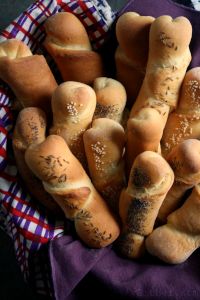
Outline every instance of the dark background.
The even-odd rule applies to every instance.
[[[11,300],[15,299],[26,300],[32,300],[42,299],[42,297],[37,296],[31,289],[24,281],[19,267],[16,262],[12,241],[1,229],[0,232],[0,300]],[[35,2],[31,0],[0,0],[0,31],[3,29],[33,2]],[[114,10],[117,10],[123,6],[127,1],[125,0],[111,0],[106,2],[108,2]]]

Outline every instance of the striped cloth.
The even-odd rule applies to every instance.
[[[26,190],[20,184],[18,180],[18,175],[13,155],[11,144],[13,125],[15,120],[15,116],[11,109],[11,104],[13,96],[10,90],[0,81],[0,175],[0,222],[1,226],[9,235],[13,241],[17,259],[26,280],[35,274],[37,291],[46,294],[49,287],[48,280],[43,279],[47,274],[44,262],[43,245],[47,244],[49,240],[60,237],[64,234],[64,221],[51,218],[43,212],[42,207],[38,207],[30,197]],[[5,29],[0,36],[0,42],[7,39],[16,38],[26,43],[31,49],[33,53],[41,53],[45,55],[50,65],[55,66],[48,55],[42,47],[42,43],[45,37],[43,22],[50,16],[60,11],[66,11],[74,13],[82,22],[86,28],[92,44],[95,49],[98,49],[104,41],[107,32],[115,16],[107,2],[103,0],[99,1],[95,0],[91,1],[45,0],[39,0],[34,3]],[[42,264],[39,263],[40,253],[41,257]]]
[[[13,155],[11,144],[13,125],[15,121],[15,115],[11,109],[11,104],[13,97],[12,91],[0,81],[0,176],[0,225],[9,235],[13,241],[17,260],[26,279],[30,279],[34,284],[37,291],[44,294],[52,295],[48,263],[47,249],[48,242],[52,239],[60,237],[64,234],[64,221],[51,218],[43,212],[42,207],[38,207],[30,197],[26,190],[20,184],[18,180],[18,175]],[[42,47],[42,43],[45,37],[43,22],[50,16],[55,14],[60,11],[66,11],[74,13],[82,22],[85,26],[94,49],[98,49],[104,42],[109,28],[117,15],[111,9],[106,0],[82,0],[78,1],[58,0],[39,0],[34,3],[6,28],[0,35],[0,42],[12,38],[16,38],[26,43],[31,49],[33,53],[43,53],[51,67],[56,68],[51,59]],[[200,0],[177,0],[175,1],[200,10]]]

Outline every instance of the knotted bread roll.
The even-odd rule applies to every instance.
[[[83,136],[86,155],[91,179],[95,187],[115,213],[118,213],[119,199],[120,194],[121,190],[125,185],[125,177],[123,156],[124,152],[125,140],[125,135],[123,127],[117,122],[113,120],[106,118],[100,118],[94,120],[92,124],[91,128],[86,131]]]
[[[179,95],[180,88],[187,68],[191,60],[191,54],[189,48],[192,32],[192,27],[188,19],[184,17],[180,17],[173,19],[169,16],[159,16],[152,24],[150,29],[149,46],[149,53],[145,77],[138,96],[131,110],[130,119],[128,122],[127,149],[127,168],[130,169],[136,155],[145,150],[159,151],[160,147],[160,142],[170,109],[171,111],[176,107]],[[153,141],[150,139],[153,135]]]
[[[168,263],[173,264],[178,264],[184,262],[196,249],[200,247],[200,217],[199,219],[200,211],[200,185],[196,185],[193,189],[192,193],[189,197],[185,202],[182,207],[178,209],[169,215],[167,219],[167,224],[164,225],[157,228],[147,237],[146,242],[146,247],[149,253]]]
[[[46,38],[44,42],[45,47],[55,61],[61,74],[64,81],[75,81],[82,82],[87,84],[91,84],[95,78],[103,76],[103,63],[101,57],[97,52],[93,51],[85,28],[81,22],[76,16],[71,13],[67,12],[60,12],[52,16],[47,19],[44,25],[46,33]]]
[[[90,179],[83,168],[80,163],[71,152],[63,138],[56,135],[49,135],[45,141],[38,145],[31,145],[26,152],[25,157],[27,164],[34,173],[42,182],[46,191],[52,196],[62,209],[64,212],[66,217],[74,221],[77,234],[89,247],[98,248],[104,247],[112,243],[119,235],[120,229],[118,224],[105,202],[97,192],[92,184]]]
[[[131,108],[138,94],[144,78],[145,74],[148,55],[149,47],[149,30],[154,18],[149,16],[141,16],[134,12],[126,12],[119,17],[116,24],[116,35],[119,45],[116,50],[115,54],[116,72],[116,77],[125,87],[127,92],[128,100],[128,104]]]
[[[0,78],[8,84],[14,93],[20,103],[22,107],[39,107],[45,110],[49,115],[51,111],[51,98],[52,94],[57,86],[56,81],[43,55],[32,55],[32,54],[28,46],[26,46],[23,42],[16,39],[11,39],[0,43]]]
[[[127,188],[123,189],[119,201],[119,211],[123,225],[123,229],[119,245],[121,252],[126,256],[130,258],[138,258],[144,253],[144,243],[145,237],[149,235],[153,230],[156,218],[161,205],[167,193],[173,184],[174,174],[172,170],[164,158],[163,158],[157,153],[150,151],[145,151],[136,157],[131,170]]]
[[[18,171],[22,179],[23,183],[34,200],[38,201],[44,205],[48,210],[50,212],[58,216],[62,215],[62,211],[54,200],[44,189],[42,183],[33,173],[26,164],[25,159],[25,152],[30,145],[35,144],[39,144],[45,140],[46,128],[46,115],[41,109],[34,107],[29,108],[24,108],[19,112],[14,130],[12,142],[15,159]]]
[[[53,125],[50,130],[51,134],[61,135],[67,143],[69,147],[72,152],[79,160],[83,165],[86,169],[86,160],[83,141],[83,133],[91,124],[96,105],[96,96],[94,90],[89,86],[85,84],[78,82],[68,81],[60,84],[53,94],[52,99]]]
[[[184,195],[187,190],[191,189],[195,185],[200,183],[200,141],[195,139],[189,139],[184,141],[183,141],[175,147],[171,151],[166,158],[166,159],[174,171],[175,179],[173,184],[162,204],[158,214],[158,219],[160,223],[166,223],[167,216],[179,207]]]

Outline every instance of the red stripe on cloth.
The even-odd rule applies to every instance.
[[[17,23],[16,23],[14,20],[11,24],[16,28],[23,33],[24,33],[24,35],[30,38],[30,40],[34,41],[36,44],[40,44],[36,38],[35,40],[35,37],[22,27]]]
[[[8,133],[8,131],[6,130],[7,129],[1,126],[0,127],[0,132],[1,132],[5,135],[9,134]],[[0,153],[1,155],[1,150],[4,148],[0,148]]]
[[[37,243],[41,243],[43,244],[49,242],[49,239],[41,236],[36,235],[35,233],[32,233],[21,228],[19,228],[19,231],[23,236],[24,237],[27,239],[28,239]]]
[[[40,1],[36,2],[37,7],[40,9],[41,9],[41,10],[48,18],[51,14],[52,16],[52,14],[47,7],[48,6],[46,6],[41,2],[43,1],[38,2]]]
[[[11,204],[6,202],[3,202],[3,205],[7,208],[5,209],[9,209],[9,212],[13,214],[15,216],[19,217],[23,217],[28,221],[34,222],[36,224],[44,228],[44,229],[51,230],[53,229],[51,225],[45,223],[35,217],[27,215],[27,213],[23,212],[22,212],[11,206]],[[12,194],[13,193],[2,191],[0,188],[0,192],[3,194],[5,194],[11,196],[14,201],[14,199],[16,200],[23,203],[24,205],[28,205],[27,204],[23,202],[20,198]]]
[[[79,5],[86,14],[89,19],[95,24],[99,23],[98,22],[91,12],[88,8],[84,1],[78,0],[80,1],[77,1]],[[105,32],[105,30],[100,26],[98,26],[98,31],[102,34],[106,33]],[[84,22],[84,19],[83,20]]]
[[[2,172],[1,175],[1,177],[11,182],[16,182],[17,180],[17,178],[8,174],[4,172]]]

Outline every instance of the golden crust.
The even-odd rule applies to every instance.
[[[117,21],[116,26],[116,35],[119,45],[116,51],[115,56],[117,79],[122,82],[126,89],[128,98],[128,104],[131,105],[133,104],[137,96],[143,80],[146,68],[147,61],[149,48],[149,30],[154,18],[149,16],[141,16],[134,12],[127,12],[120,16]]]
[[[86,167],[86,160],[84,152],[83,138],[83,134],[88,128],[91,124],[96,105],[96,96],[94,90],[89,86],[80,82],[68,81],[60,84],[53,94],[52,99],[53,125],[50,130],[51,134],[56,134],[62,136],[75,156],[79,159],[82,164]]]
[[[36,176],[42,180],[45,189],[49,192],[65,213],[66,217],[74,220],[77,233],[82,240],[90,247],[99,248],[107,246],[111,243],[118,237],[120,229],[118,224],[105,202],[100,196],[94,188],[88,176],[79,162],[72,153],[62,137],[55,135],[49,135],[44,142],[38,145],[32,145],[26,152],[25,158],[27,163]]]
[[[153,230],[156,218],[161,205],[167,193],[173,184],[174,176],[173,171],[165,160],[157,153],[150,151],[146,151],[137,156],[132,167],[127,188],[122,191],[119,203],[119,211],[122,221],[125,234],[133,233],[144,237],[150,234]],[[134,249],[134,240],[133,238],[129,240],[131,241],[130,247]],[[125,248],[129,248],[126,244]],[[126,253],[129,257],[130,253]]]
[[[32,172],[27,165],[25,161],[25,152],[30,145],[40,143],[45,140],[46,126],[46,118],[45,114],[41,109],[34,107],[25,108],[20,111],[17,119],[13,135],[12,144],[17,168],[22,179],[23,183],[34,200],[38,201],[43,204],[45,208],[47,208],[48,212],[52,213],[59,216],[63,214],[60,208],[50,195],[44,190],[42,183]]]
[[[168,263],[175,264],[181,263],[185,261],[200,245],[200,240],[199,236],[200,232],[200,224],[199,220],[200,206],[200,188],[197,184],[193,189],[192,193],[185,202],[182,207],[176,210],[168,216],[167,220],[167,224],[157,228],[147,237],[146,242],[146,247],[149,252],[153,255],[158,257],[162,260]]]
[[[123,114],[126,103],[126,92],[124,86],[118,81],[114,79],[105,77],[99,77],[94,80],[93,84],[93,88],[96,94],[97,100],[97,104],[94,115],[93,119],[102,118],[109,118],[119,122],[122,122]]]
[[[94,120],[92,124],[91,128],[86,131],[83,136],[85,150],[91,178],[94,185],[99,192],[104,198],[113,210],[118,213],[118,206],[119,196],[122,188],[125,184],[125,179],[123,157],[125,141],[125,135],[123,127],[117,122],[113,120],[106,118],[100,118]]]
[[[77,17],[71,13],[65,12],[60,12],[53,16],[49,17],[45,23],[46,37],[44,44],[45,47],[55,61],[57,65],[62,77],[65,82],[69,80],[82,82],[88,84],[92,84],[94,79],[103,75],[103,62],[100,55],[96,52],[92,50],[90,43],[89,38],[85,29],[83,25]]]

